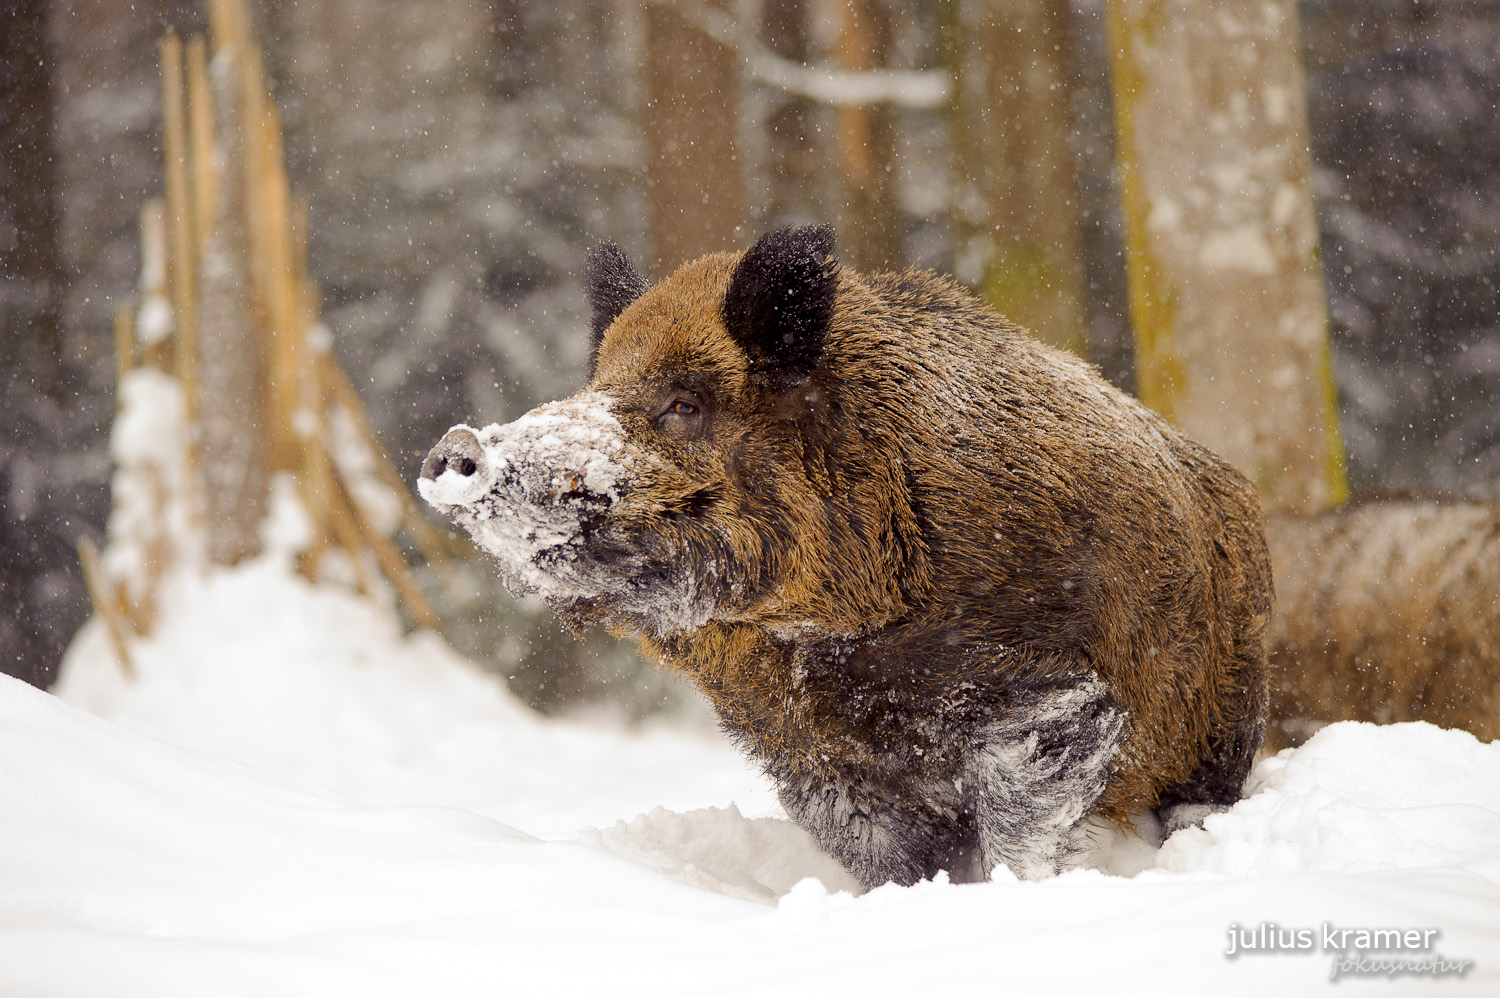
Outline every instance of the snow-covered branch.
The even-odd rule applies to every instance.
[[[781,58],[760,42],[740,19],[698,0],[649,0],[673,11],[714,40],[736,52],[750,75],[764,84],[831,106],[856,106],[883,103],[918,109],[940,108],[948,99],[952,88],[949,73],[939,70],[910,70],[886,69],[859,71],[804,65]]]

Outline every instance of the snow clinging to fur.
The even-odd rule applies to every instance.
[[[478,447],[461,467],[452,462],[434,477],[421,479],[418,489],[425,500],[464,526],[478,546],[498,559],[507,586],[520,593],[540,593],[545,596],[588,597],[603,592],[603,583],[576,569],[587,527],[596,524],[620,496],[619,488],[625,478],[623,429],[610,410],[610,397],[595,391],[539,406],[508,425],[491,424],[478,431],[461,425],[449,431],[468,430]]]

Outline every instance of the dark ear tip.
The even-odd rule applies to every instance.
[[[819,251],[825,256],[832,256],[836,245],[836,236],[833,226],[827,222],[803,227],[807,234],[809,248]]]
[[[820,360],[832,318],[838,285],[838,266],[832,255],[835,237],[831,225],[786,226],[763,235],[744,255],[734,269],[721,310],[726,329],[749,356],[753,371],[760,371],[787,385],[808,376]]]
[[[835,230],[830,223],[787,226],[765,233],[750,251],[754,255],[757,250],[768,252],[774,248],[795,252],[804,252],[824,258],[832,257],[836,243]]]
[[[586,255],[586,269],[591,273],[596,273],[602,270],[610,269],[621,264],[628,264],[628,260],[623,251],[613,240],[604,239],[592,247]]]
[[[622,249],[611,240],[605,239],[589,250],[585,260],[585,282],[587,295],[592,309],[591,329],[590,374],[592,378],[594,365],[605,331],[627,307],[649,290],[650,283],[637,272]]]

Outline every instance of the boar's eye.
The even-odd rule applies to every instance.
[[[697,400],[690,397],[674,396],[657,410],[656,423],[665,431],[681,436],[694,436],[703,428],[705,411],[703,405]]]

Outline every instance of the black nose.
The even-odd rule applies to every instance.
[[[435,480],[445,472],[451,470],[464,477],[472,477],[484,467],[483,451],[474,433],[466,427],[455,427],[447,432],[441,440],[434,446],[425,459],[420,474],[421,479]]]

